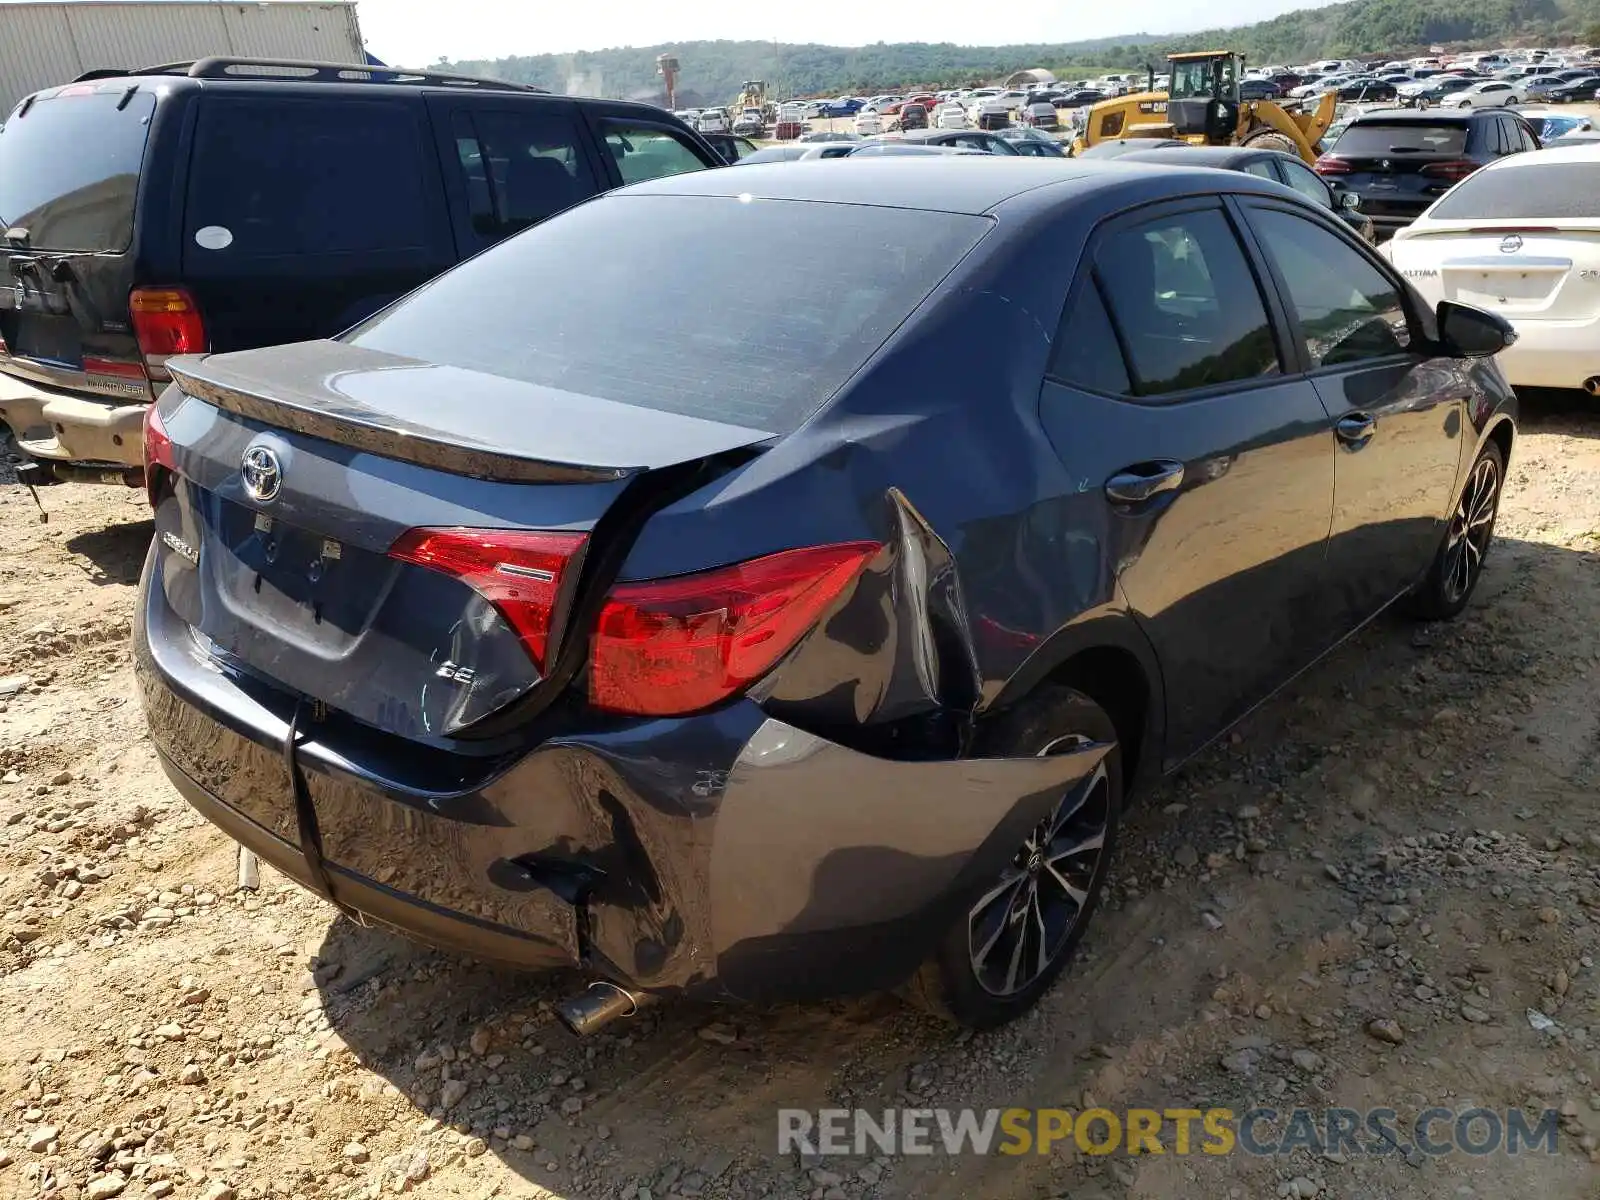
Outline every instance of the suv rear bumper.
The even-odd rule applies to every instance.
[[[425,942],[529,968],[582,965],[637,990],[763,1001],[862,993],[892,987],[908,978],[1068,789],[1089,778],[1106,751],[1101,745],[1046,758],[914,762],[877,759],[791,727],[746,699],[708,713],[678,719],[591,721],[593,732],[570,732],[471,758],[372,731],[340,717],[302,724],[293,757],[314,821],[327,895],[349,909]],[[325,891],[305,853],[286,745],[293,709],[291,697],[207,654],[165,601],[153,547],[141,585],[134,640],[135,671],[160,761],[181,793],[204,816],[300,883]]]
[[[5,373],[0,373],[0,418],[10,426],[22,451],[37,459],[79,464],[100,464],[143,468],[143,422],[147,404],[89,397],[49,391]]]

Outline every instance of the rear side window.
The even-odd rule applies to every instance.
[[[1207,208],[1120,229],[1106,238],[1096,253],[1096,269],[1128,353],[1135,395],[1152,396],[1279,374],[1278,355],[1259,289],[1230,224],[1220,210]]]
[[[0,225],[12,230],[27,229],[29,249],[118,253],[130,247],[140,170],[155,102],[154,95],[136,91],[124,105],[126,83],[107,93],[85,85],[70,87],[53,97],[35,100],[25,111],[14,114],[0,131]]]
[[[367,100],[338,101],[244,96],[208,96],[202,107],[192,162],[186,224],[191,241],[198,230],[221,228],[228,236],[221,247],[207,246],[211,252],[240,256],[280,256],[418,249],[429,243],[422,145],[415,107],[401,101]]]
[[[1520,159],[1516,166],[1482,171],[1468,177],[1437,202],[1427,215],[1440,220],[1524,218],[1537,219],[1600,219],[1600,189],[1596,188],[1596,167],[1590,162],[1540,162],[1536,159]]]
[[[1064,381],[1090,390],[1117,395],[1129,395],[1131,386],[1126,367],[1097,282],[1092,277],[1085,281],[1072,305],[1065,312],[1058,332],[1050,372]]]
[[[668,131],[646,126],[636,126],[614,121],[605,121],[603,125],[603,141],[616,162],[624,185],[651,179],[704,169],[706,165],[687,144]]]
[[[586,199],[600,190],[581,147],[577,128],[565,113],[529,110],[519,111],[487,111],[457,112],[452,121],[460,164],[466,177],[472,225],[477,233],[496,238],[516,232]]]
[[[774,433],[787,433],[828,400],[990,228],[986,218],[941,212],[728,197],[612,194],[545,222],[458,266],[346,336],[356,345],[593,396]]]
[[[1465,122],[1439,122],[1408,121],[1387,123],[1363,122],[1353,124],[1346,129],[1335,144],[1333,152],[1341,157],[1398,155],[1416,153],[1461,155],[1466,150],[1468,129]]]

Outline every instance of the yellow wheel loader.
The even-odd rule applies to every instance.
[[[1135,137],[1183,140],[1196,145],[1246,145],[1293,153],[1309,164],[1317,158],[1316,144],[1333,121],[1338,97],[1334,91],[1323,94],[1313,110],[1296,101],[1241,101],[1240,85],[1244,56],[1232,51],[1204,51],[1169,55],[1170,84],[1166,91],[1155,91],[1153,68],[1148,91],[1099,102],[1087,109],[1081,133],[1074,142],[1074,154],[1107,140]]]

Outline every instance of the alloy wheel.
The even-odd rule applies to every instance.
[[[1446,599],[1453,604],[1470,591],[1477,578],[1492,535],[1497,509],[1500,486],[1500,469],[1494,457],[1484,456],[1475,465],[1450,524],[1446,542],[1443,578]]]
[[[968,914],[969,946],[973,975],[985,991],[998,997],[1019,993],[1046,972],[1058,957],[1084,913],[1105,846],[1110,813],[1110,788],[1106,765],[1102,762],[1088,779],[1072,787],[1052,813],[1033,829],[997,883],[983,894]],[[1078,734],[1055,740],[1039,753],[1043,756],[1089,745],[1091,740]]]

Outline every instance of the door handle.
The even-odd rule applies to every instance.
[[[1186,471],[1182,463],[1170,460],[1157,460],[1130,466],[1113,475],[1105,482],[1104,491],[1108,498],[1117,503],[1128,504],[1142,503],[1162,493],[1177,490],[1181,485]]]
[[[1337,437],[1348,446],[1358,449],[1365,445],[1372,437],[1376,428],[1376,420],[1372,415],[1362,412],[1354,412],[1340,418],[1336,423],[1335,429]]]

